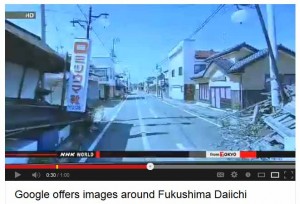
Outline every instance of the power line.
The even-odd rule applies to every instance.
[[[213,12],[210,16],[208,16],[204,22],[188,37],[191,38],[192,38],[201,30],[210,22],[212,18],[214,18],[219,11],[226,5],[224,4],[220,4],[222,5],[219,5],[217,9],[214,11]]]
[[[109,54],[109,51],[106,47],[104,43],[94,29],[92,29],[93,32],[102,45],[106,50],[106,52],[107,50]],[[77,6],[80,11],[87,21],[88,21],[88,19],[86,15],[83,11],[79,4],[77,4]]]
[[[189,39],[193,38],[196,34],[206,26],[216,15],[218,13],[225,7],[225,4],[220,4],[217,8],[217,9],[213,11],[211,15],[207,17],[203,23],[187,38]],[[159,62],[158,65],[160,65],[166,61],[167,60],[167,56],[166,58]]]
[[[83,15],[88,22],[88,19],[86,15],[81,8],[79,4],[77,4],[77,6],[80,11]]]

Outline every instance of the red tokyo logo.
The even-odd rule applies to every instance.
[[[220,157],[236,157],[237,155],[237,153],[235,152],[220,152]]]

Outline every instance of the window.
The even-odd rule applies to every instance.
[[[206,69],[206,64],[197,64],[195,65],[194,66],[194,74],[197,74],[202,71]]]
[[[172,77],[175,77],[175,70],[173,68],[172,73]]]
[[[178,70],[179,74],[177,75],[182,76],[182,67],[177,68],[180,70]]]

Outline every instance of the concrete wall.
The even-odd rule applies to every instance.
[[[5,62],[5,97],[8,97],[17,98],[21,81],[22,75],[23,75],[24,67],[20,65],[8,62]],[[24,80],[23,87],[21,94],[21,98],[32,99],[34,99],[35,95],[35,91],[38,83],[39,77],[39,71],[36,70],[31,68],[27,68],[27,69]]]
[[[266,57],[262,60],[260,60],[252,64],[251,67],[247,67],[247,69],[245,69],[245,73],[243,74],[242,79],[243,89],[248,90],[261,90],[265,88],[265,74],[269,74],[269,59],[270,58]],[[279,73],[282,74],[295,74],[295,58],[285,54],[280,51],[278,53],[278,65]]]

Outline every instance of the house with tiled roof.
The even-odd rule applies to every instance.
[[[179,43],[169,52],[167,60],[167,65],[168,69],[166,73],[167,73],[168,83],[168,90],[167,90],[169,98],[184,100],[194,100],[195,86],[194,82],[190,78],[191,75],[197,74],[205,69],[207,64],[206,59],[211,56],[217,54],[217,52],[210,50],[195,50],[195,41],[190,39],[185,39]]]
[[[257,102],[265,99],[267,95],[261,94],[270,90],[269,73],[269,56],[268,49],[259,50],[246,43],[242,43],[237,45],[216,54],[206,59],[207,65],[205,69],[198,73],[191,76],[191,78],[199,88],[196,100],[209,104],[213,107],[220,108],[244,108]],[[278,45],[278,66],[281,82],[285,85],[290,85],[295,83],[295,52],[288,48],[282,45]]]

